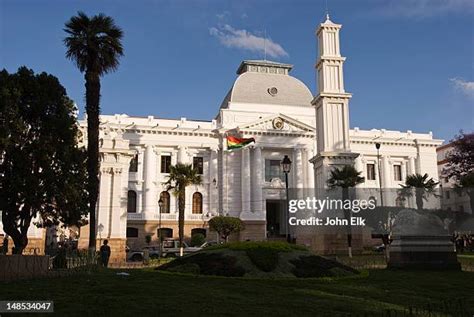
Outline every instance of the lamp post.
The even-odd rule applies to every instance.
[[[288,183],[288,174],[290,173],[291,167],[291,161],[287,155],[286,154],[281,162],[281,165],[283,172],[285,175],[286,196],[286,201],[285,222],[285,233],[288,244],[289,243],[291,242],[289,231],[288,216],[289,218],[289,204]]]
[[[161,197],[160,198],[158,202],[159,208],[159,227],[158,231],[159,247],[159,258],[161,258],[162,248],[162,244],[161,233],[162,235],[161,228],[161,217],[162,213],[163,201]]]
[[[381,206],[383,206],[383,202],[382,185],[381,175],[380,158],[380,150],[381,144],[377,142],[376,144],[375,142],[375,146],[377,150],[377,162],[379,181],[380,199]]]

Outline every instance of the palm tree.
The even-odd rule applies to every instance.
[[[123,33],[111,17],[101,14],[89,17],[84,12],[78,12],[77,16],[73,16],[65,25],[64,31],[68,34],[64,39],[64,43],[67,49],[66,56],[70,60],[74,61],[79,70],[85,74],[87,125],[87,158],[89,205],[89,224],[90,230],[89,247],[93,252],[96,247],[96,206],[99,189],[99,141],[100,87],[100,77],[117,69],[119,64],[119,59],[123,54],[122,39]]]
[[[337,188],[342,188],[342,198],[343,202],[349,198],[349,188],[352,188],[359,184],[363,183],[365,181],[364,177],[360,176],[361,172],[357,171],[355,167],[351,165],[346,165],[343,167],[334,169],[331,171],[329,179],[327,181],[328,186],[332,189]],[[352,236],[351,229],[350,225],[347,228],[348,231],[347,235],[348,251],[349,257],[352,257]],[[344,214],[345,218],[350,223],[350,210],[344,209]]]
[[[422,211],[423,207],[423,201],[426,200],[429,195],[434,194],[435,188],[439,183],[434,181],[432,177],[428,179],[429,175],[426,173],[423,175],[417,173],[415,174],[406,176],[405,185],[400,185],[403,189],[401,193],[402,196],[412,196],[413,192],[412,190],[415,189],[415,196],[417,208]]]
[[[181,257],[183,254],[184,225],[185,203],[185,199],[186,195],[185,191],[187,186],[194,185],[200,185],[202,182],[201,178],[196,169],[193,169],[192,164],[186,164],[178,163],[175,165],[170,166],[170,171],[168,179],[165,183],[167,190],[173,190],[173,192],[178,198],[179,222],[178,220],[179,232],[180,254]]]

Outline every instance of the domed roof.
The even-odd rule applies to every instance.
[[[237,73],[239,75],[234,84],[222,103],[221,108],[228,108],[228,102],[262,104],[272,104],[298,106],[311,106],[311,102],[313,98],[312,93],[304,83],[288,74],[292,67],[292,65],[285,64],[267,61],[243,61],[239,67]]]

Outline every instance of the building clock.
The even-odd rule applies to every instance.
[[[272,124],[274,129],[278,130],[282,130],[284,126],[284,123],[282,119],[280,118],[275,118],[274,120],[273,118]]]

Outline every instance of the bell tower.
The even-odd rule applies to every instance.
[[[320,24],[316,31],[316,35],[318,40],[318,58],[315,66],[317,74],[317,94],[311,103],[315,107],[316,117],[316,132],[317,154],[310,161],[314,166],[316,188],[325,188],[329,171],[336,166],[347,165],[352,165],[358,154],[350,151],[349,130],[349,101],[352,95],[344,90],[343,65],[345,58],[341,56],[339,34],[342,25],[333,23],[327,13],[325,22]]]

